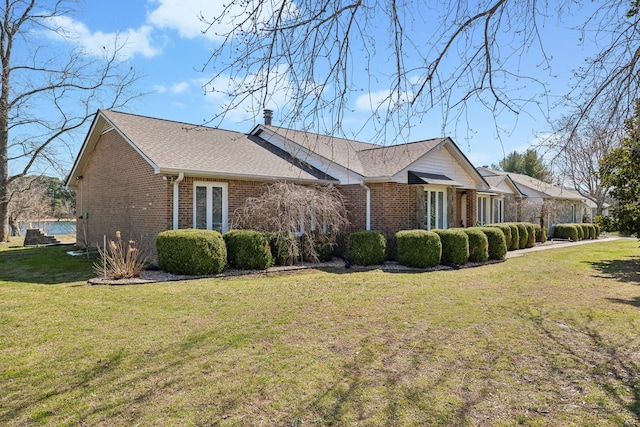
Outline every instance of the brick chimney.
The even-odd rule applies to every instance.
[[[264,109],[264,124],[267,125],[271,125],[272,123],[273,111],[270,109]]]

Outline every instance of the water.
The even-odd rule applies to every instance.
[[[21,234],[24,236],[26,232],[27,227],[31,224],[35,228],[39,228],[44,229],[45,234],[52,235],[75,234],[76,230],[76,221],[54,220],[51,221],[34,221],[30,223],[20,223]]]

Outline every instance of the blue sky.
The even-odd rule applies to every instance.
[[[198,124],[210,120],[220,109],[225,97],[204,93],[202,85],[211,78],[211,70],[201,70],[211,51],[219,42],[212,33],[202,34],[204,26],[196,17],[201,13],[212,17],[220,11],[220,1],[194,0],[111,0],[107,2],[87,1],[75,16],[66,17],[65,24],[78,36],[77,40],[88,51],[97,51],[117,34],[128,41],[122,55],[146,76],[140,83],[140,89],[149,94],[127,106],[127,111],[138,114]],[[464,119],[457,123],[450,123],[443,129],[441,112],[436,108],[433,114],[420,119],[411,133],[411,139],[416,140],[447,135],[452,137],[475,166],[495,164],[507,153],[516,150],[521,152],[549,129],[543,115],[535,105],[517,115],[504,112],[495,119],[490,111],[471,99]],[[549,17],[543,25],[543,37],[547,54],[553,57],[552,70],[540,70],[537,50],[521,58],[518,66],[547,83],[552,101],[566,92],[572,69],[580,65],[586,54],[578,45],[579,33],[565,29],[573,24]],[[367,109],[369,94],[365,93],[354,100],[348,122],[356,129],[361,128],[371,111]],[[255,120],[253,115],[241,110],[227,116],[220,127],[245,132],[250,130]],[[524,83],[517,89],[527,95],[538,90]],[[369,88],[373,97],[384,88],[361,83]],[[576,21],[580,21],[580,9],[574,12]],[[257,120],[261,120],[261,110],[256,112]],[[497,138],[496,126],[502,131]],[[274,125],[279,120],[276,110]],[[78,140],[76,153],[82,141]],[[367,134],[360,134],[363,140]]]

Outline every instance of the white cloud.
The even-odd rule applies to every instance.
[[[187,91],[189,87],[189,82],[183,82],[185,81],[174,84],[171,88],[171,92],[174,94],[179,94],[183,93]]]
[[[355,105],[356,110],[369,113],[380,110],[388,110],[397,103],[406,103],[409,99],[409,92],[402,92],[398,95],[397,93],[392,93],[389,89],[385,89],[363,94],[356,98]]]
[[[244,19],[246,10],[253,6],[254,2],[245,2],[250,5],[245,7],[237,4],[242,2],[234,2],[231,7],[225,5],[222,0],[154,0],[153,3],[157,3],[158,7],[149,14],[147,19],[149,23],[160,28],[174,29],[183,38],[191,39],[199,37],[205,37],[211,40],[222,40],[222,34],[229,34],[234,28],[233,20],[238,17]],[[265,18],[260,21],[265,22],[274,17],[274,11],[280,7],[280,0],[276,0],[272,2],[263,2],[260,6],[260,15]],[[287,3],[287,14],[293,15],[297,9],[293,4]],[[224,19],[216,23],[209,29],[208,23],[224,14]],[[202,22],[201,17],[207,22]]]
[[[139,54],[145,57],[151,57],[160,53],[159,49],[152,46],[152,26],[143,26],[137,29],[128,29],[124,31],[107,33],[99,31],[93,32],[83,23],[72,19],[66,16],[56,16],[49,19],[49,24],[57,30],[46,32],[47,36],[60,40],[70,41],[80,46],[88,54],[94,56],[100,56],[113,53],[114,49],[118,48],[118,59],[127,60]]]

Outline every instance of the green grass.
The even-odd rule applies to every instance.
[[[86,286],[92,270],[86,259],[64,255],[65,248],[0,248],[0,425],[100,425],[341,426],[485,425],[504,426],[616,426],[640,424],[640,251],[636,240],[627,239],[538,252],[479,268],[413,274],[380,272],[316,271],[126,286]]]

